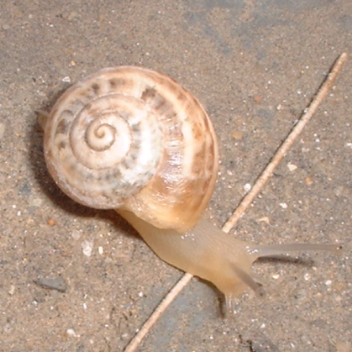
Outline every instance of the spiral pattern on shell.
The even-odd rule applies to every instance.
[[[143,219],[158,227],[184,230],[192,227],[208,203],[215,184],[217,168],[217,147],[215,135],[210,120],[198,100],[173,80],[165,75],[143,68],[124,66],[104,69],[71,87],[59,98],[49,115],[45,124],[44,147],[46,163],[51,174],[60,188],[72,198],[82,204],[101,209],[113,209],[122,208],[130,210]]]

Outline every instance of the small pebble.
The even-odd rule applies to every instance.
[[[249,192],[251,189],[251,184],[250,183],[246,183],[243,187],[243,188],[245,192]]]
[[[260,95],[254,95],[253,98],[254,102],[257,104],[261,103],[263,99],[264,98]]]
[[[71,78],[69,76],[65,76],[62,80],[62,82],[69,83],[71,83]]]
[[[306,281],[310,280],[311,277],[309,273],[305,273],[304,276],[304,280]]]
[[[233,131],[232,134],[232,138],[236,140],[241,140],[243,137],[243,132],[239,131]]]
[[[101,255],[103,255],[103,248],[104,247],[100,246],[98,248],[98,253]]]
[[[279,204],[281,208],[285,209],[289,206],[285,203],[281,203]]]
[[[11,285],[9,290],[8,293],[10,295],[14,295],[15,291],[15,286],[13,285]]]
[[[66,331],[66,334],[70,337],[79,338],[80,336],[80,335],[76,333],[74,329],[70,328],[69,327]]]
[[[59,277],[48,277],[38,278],[38,279],[34,281],[34,283],[43,288],[51,290],[56,290],[60,292],[66,292],[67,288],[67,286],[65,281],[62,277],[58,276]]]
[[[51,218],[50,217],[47,221],[47,223],[49,226],[53,226],[56,225],[56,220]]]
[[[84,240],[81,244],[83,254],[88,257],[90,257],[92,255],[93,245],[93,241]]]
[[[298,167],[296,165],[289,162],[287,165],[288,168],[290,172],[291,172],[295,171]]]
[[[305,183],[308,187],[309,186],[313,184],[313,178],[311,176],[307,176],[305,179]]]

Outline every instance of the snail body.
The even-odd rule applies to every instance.
[[[214,189],[217,174],[218,154],[216,137],[210,119],[200,103],[195,97],[169,77],[151,70],[129,66],[104,69],[69,88],[56,102],[44,123],[44,151],[47,167],[55,182],[66,194],[79,203],[98,209],[114,209],[134,227],[157,255],[167,262],[178,268],[212,282],[228,299],[232,299],[248,287],[260,289],[250,275],[252,263],[259,257],[283,254],[293,250],[322,247],[297,245],[259,246],[237,240],[218,229],[210,222],[204,212]]]

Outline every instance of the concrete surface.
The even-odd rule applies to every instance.
[[[167,73],[192,91],[205,105],[213,120],[220,144],[220,177],[209,208],[221,226],[244,194],[244,186],[254,181],[310,100],[331,65],[341,51],[351,52],[351,0],[175,1],[9,1],[1,1],[0,18],[0,214],[0,350],[21,351],[114,351],[122,350],[164,295],[181,275],[179,271],[165,264],[156,257],[126,223],[112,212],[90,210],[71,201],[58,190],[47,173],[42,154],[42,133],[36,122],[36,111],[49,108],[61,92],[71,84],[103,67],[125,64],[141,65]],[[351,69],[348,63],[333,90],[273,178],[233,232],[239,238],[272,244],[289,242],[320,243],[342,242],[345,250],[339,255],[322,252],[302,255],[302,262],[269,261],[257,262],[253,275],[263,283],[266,294],[260,298],[250,295],[241,298],[234,315],[222,316],[222,297],[211,286],[196,279],[185,289],[142,344],[139,350],[242,351],[278,350],[283,351],[330,351],[351,350]]]

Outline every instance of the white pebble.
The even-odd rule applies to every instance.
[[[330,280],[326,280],[325,283],[326,286],[331,286],[332,285],[332,281]]]
[[[304,276],[304,280],[306,281],[310,280],[311,277],[309,273],[305,273]]]
[[[101,256],[103,253],[103,248],[104,247],[100,246],[98,248],[98,252]]]
[[[81,244],[82,250],[84,255],[88,257],[90,257],[92,253],[93,245],[93,241],[84,240]]]
[[[66,331],[66,333],[69,337],[73,337],[78,338],[81,336],[75,332],[74,329],[70,328],[69,327]]]
[[[69,76],[65,76],[62,80],[62,82],[69,83],[71,83],[71,78]]]
[[[285,203],[281,203],[279,204],[281,208],[285,209],[289,206]]]
[[[249,192],[251,189],[251,184],[250,183],[246,183],[243,187],[243,188],[245,192]]]
[[[296,165],[291,163],[290,161],[287,165],[288,168],[290,172],[292,172],[296,170],[297,168],[297,166]]]
[[[276,273],[275,272],[272,276],[272,278],[276,280],[279,279],[280,275]]]
[[[15,289],[16,289],[14,285],[11,285],[9,291],[8,290],[9,295],[14,295],[15,291]]]

